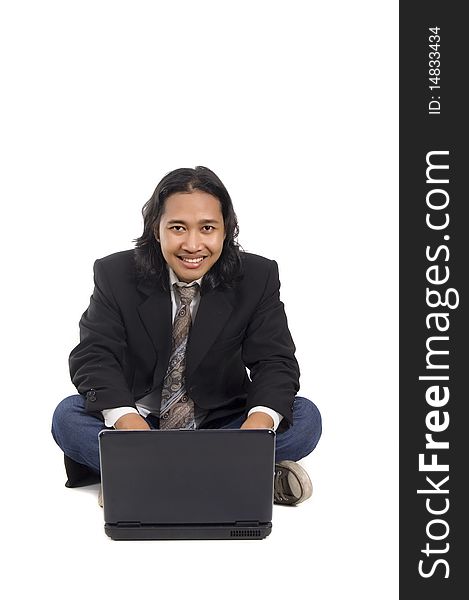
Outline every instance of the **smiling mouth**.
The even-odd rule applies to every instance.
[[[183,257],[178,257],[182,262],[188,264],[193,265],[197,265],[201,263],[206,257],[191,258]]]

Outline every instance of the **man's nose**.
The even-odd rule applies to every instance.
[[[198,251],[202,247],[202,243],[201,236],[200,232],[193,230],[187,232],[184,241],[184,247],[187,251],[194,252]]]

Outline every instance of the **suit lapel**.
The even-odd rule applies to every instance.
[[[213,344],[227,322],[233,310],[234,303],[232,292],[215,289],[202,294],[196,317],[191,329],[191,331],[186,352],[186,374],[189,376],[195,371],[209,349]]]
[[[171,350],[172,328],[172,309],[170,293],[159,288],[155,290],[155,288],[151,289],[142,285],[138,288],[146,294],[151,293],[142,304],[138,307],[140,318],[155,348],[157,355],[157,364],[154,375],[154,383],[163,379],[169,360]]]
[[[195,321],[192,326],[186,354],[186,374],[189,375],[194,372],[228,321],[234,306],[233,292],[216,289],[202,294]],[[170,357],[172,334],[172,308],[170,292],[141,284],[138,289],[148,296],[138,308],[140,318],[155,348],[157,355],[157,364],[154,375],[154,382],[159,382],[164,378]]]

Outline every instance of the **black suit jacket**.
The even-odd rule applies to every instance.
[[[191,330],[186,353],[186,387],[196,406],[210,410],[201,426],[212,426],[237,414],[245,413],[258,404],[269,407],[283,415],[288,426],[292,419],[292,404],[299,387],[299,368],[294,356],[295,348],[288,327],[283,305],[280,300],[278,270],[275,262],[256,255],[242,253],[243,277],[232,289],[202,290],[199,307]],[[72,380],[80,393],[86,395],[86,410],[98,413],[104,409],[126,406],[135,407],[135,401],[151,393],[159,401],[171,351],[172,311],[170,292],[155,284],[144,283],[137,278],[133,249],[111,255],[96,261],[94,267],[95,287],[88,307],[80,321],[80,342],[71,353],[69,362]]]

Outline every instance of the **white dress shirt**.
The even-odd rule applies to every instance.
[[[190,283],[180,282],[171,268],[169,270],[171,289],[172,311],[172,319],[174,320],[181,303],[179,294],[176,294],[173,286],[175,284],[182,287],[189,287],[195,283],[199,283],[199,289],[196,294],[190,305],[192,321],[194,322],[200,302],[200,288],[203,277]],[[102,410],[105,424],[108,427],[113,427],[117,420],[125,414],[134,413],[139,414],[145,418],[150,412],[142,406],[136,401],[137,410],[130,406]],[[248,412],[248,416],[255,412],[262,412],[269,415],[273,420],[274,424],[272,428],[275,432],[283,416],[274,410],[263,406],[255,406]]]

